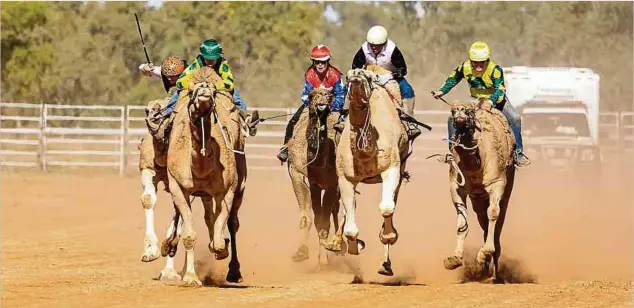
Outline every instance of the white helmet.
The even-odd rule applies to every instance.
[[[367,33],[366,41],[371,44],[376,45],[380,45],[386,43],[388,35],[387,30],[383,27],[379,25],[371,27]]]

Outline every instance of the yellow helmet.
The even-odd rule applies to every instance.
[[[481,41],[475,41],[471,46],[469,50],[469,59],[472,61],[485,61],[489,59],[491,55],[491,50],[489,47],[485,42]]]

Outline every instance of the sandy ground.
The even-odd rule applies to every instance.
[[[375,273],[381,262],[382,248],[377,237],[382,221],[377,207],[381,188],[377,185],[360,187],[357,215],[362,238],[368,245],[359,258],[366,279],[364,284],[350,284],[352,276],[344,263],[352,257],[333,257],[331,268],[316,271],[317,236],[312,228],[311,259],[299,264],[291,262],[299,234],[298,210],[287,174],[283,171],[251,170],[244,203],[240,213],[241,226],[238,239],[244,282],[237,286],[223,283],[228,261],[215,261],[207,249],[208,238],[202,217],[202,207],[198,199],[193,205],[198,236],[197,253],[199,276],[212,282],[200,289],[154,280],[164,265],[163,257],[151,263],[140,262],[144,232],[144,216],[140,201],[140,184],[137,173],[124,177],[102,173],[82,174],[3,172],[1,180],[1,230],[2,234],[1,279],[1,307],[355,307],[632,307],[633,214],[630,169],[609,172],[602,183],[592,189],[582,189],[570,183],[570,179],[556,178],[546,170],[532,169],[519,172],[502,236],[503,258],[510,275],[527,283],[496,285],[474,282],[459,284],[461,270],[446,271],[441,262],[455,247],[455,212],[448,193],[446,167],[437,163],[411,165],[412,180],[403,187],[395,215],[395,222],[400,234],[399,242],[392,248],[395,277],[384,277]],[[157,234],[162,239],[172,211],[169,195],[160,190],[156,213]],[[482,244],[482,233],[470,208],[468,246],[473,249]],[[184,252],[180,245],[176,267],[181,268]]]

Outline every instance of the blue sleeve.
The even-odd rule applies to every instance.
[[[337,111],[341,110],[343,106],[347,88],[345,84],[344,84],[341,75],[335,84],[333,89],[334,95],[334,99],[330,110]]]
[[[313,88],[312,84],[310,84],[306,79],[304,83],[304,88],[301,95],[301,101],[303,102],[304,106],[308,106],[309,104],[309,100],[308,95]]]

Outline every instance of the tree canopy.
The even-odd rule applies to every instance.
[[[146,2],[4,2],[1,7],[2,100],[10,102],[37,102],[75,104],[141,104],[166,95],[159,80],[145,77],[138,73],[138,65],[146,62],[136,27],[133,14],[138,12],[149,56],[157,66],[167,55],[176,55],[190,60],[197,55],[199,43],[208,38],[219,39],[236,78],[236,85],[249,106],[297,106],[303,82],[303,75],[310,63],[308,55],[314,44],[326,43],[333,52],[333,64],[345,73],[350,67],[354,54],[364,40],[367,29],[379,23],[388,29],[390,37],[404,53],[408,67],[408,78],[417,93],[417,108],[438,109],[437,102],[429,98],[429,90],[439,88],[449,72],[465,59],[469,45],[476,40],[484,40],[492,47],[494,60],[503,66],[570,66],[591,68],[601,76],[601,109],[606,110],[632,110],[633,67],[632,2],[268,2],[165,2],[158,8],[148,7]],[[458,86],[450,95],[461,98],[468,94],[466,85]],[[336,19],[323,13],[327,11],[336,13]]]

